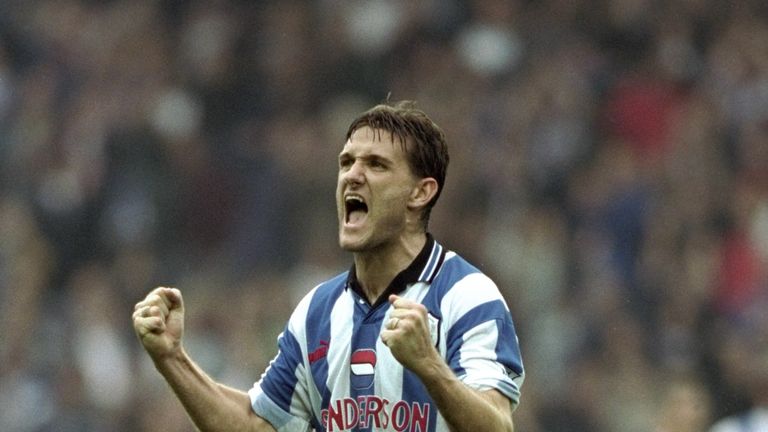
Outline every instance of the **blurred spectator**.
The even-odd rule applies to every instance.
[[[698,379],[684,376],[670,377],[665,393],[660,400],[658,420],[654,432],[694,432],[706,430],[711,420],[711,400],[707,390]]]
[[[760,348],[755,349],[754,345],[741,347],[744,351],[725,353],[728,357],[722,360],[732,363],[725,367],[736,369],[743,388],[746,390],[748,398],[748,408],[742,411],[716,422],[709,432],[759,432],[768,430],[768,369],[766,365],[768,361],[768,350],[765,344],[765,338],[759,341]]]

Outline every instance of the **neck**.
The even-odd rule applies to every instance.
[[[401,239],[393,244],[383,245],[372,250],[354,253],[356,276],[369,302],[373,304],[387,288],[395,277],[409,266],[425,245],[427,237],[426,233],[422,232],[417,235],[412,235]]]

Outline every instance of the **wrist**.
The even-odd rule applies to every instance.
[[[150,357],[156,369],[162,373],[173,369],[175,366],[183,364],[188,357],[183,348],[180,346],[171,350],[161,353],[150,354]]]
[[[443,384],[446,382],[446,378],[453,377],[453,373],[439,354],[436,349],[432,349],[429,355],[424,358],[420,359],[416,362],[416,367],[411,369],[419,378],[423,383],[429,387],[433,386],[433,384]]]

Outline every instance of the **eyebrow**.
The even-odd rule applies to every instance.
[[[393,160],[385,156],[379,154],[371,153],[366,154],[354,157],[349,151],[344,150],[339,154],[338,158],[339,160],[348,159],[361,159],[365,161],[377,160],[387,164],[391,164],[394,163]]]

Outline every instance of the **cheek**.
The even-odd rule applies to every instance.
[[[340,178],[337,182],[335,193],[335,196],[338,202],[339,200],[340,202],[343,191],[343,182]]]
[[[340,214],[342,212],[344,207],[342,201],[342,194],[340,184],[337,187],[335,194],[335,201],[338,213],[339,212]]]
[[[336,191],[337,195],[341,192],[343,184],[343,181],[340,175],[337,177]]]
[[[393,188],[388,191],[385,198],[387,201],[393,205],[399,205],[404,206],[409,201],[411,193],[411,189],[407,187],[403,186],[398,188]]]
[[[401,191],[394,190],[384,195],[380,196],[379,200],[377,200],[376,213],[381,214],[386,214],[388,219],[395,219],[397,220],[404,219],[406,214],[408,199],[408,194]]]

